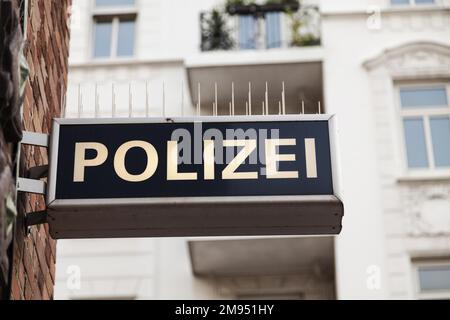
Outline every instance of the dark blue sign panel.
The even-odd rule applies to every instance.
[[[57,143],[55,196],[57,200],[182,197],[261,196],[294,195],[333,195],[332,171],[328,120],[304,121],[265,121],[257,122],[232,120],[215,122],[143,123],[78,123],[60,124]]]

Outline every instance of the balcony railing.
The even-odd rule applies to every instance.
[[[213,10],[209,12],[202,12],[200,16],[201,38],[201,51],[228,50],[262,50],[276,48],[300,47],[307,46],[320,45],[320,16],[319,9],[314,6],[303,6],[295,12],[283,11],[262,11],[249,14],[235,14],[231,15],[227,11]]]

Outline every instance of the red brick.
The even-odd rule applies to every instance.
[[[71,0],[60,0],[56,2],[45,0],[29,0],[26,58],[30,69],[30,75],[26,85],[23,112],[23,123],[25,130],[49,133],[52,118],[60,116],[61,84],[66,88],[67,82],[69,43],[69,31],[67,27],[67,9],[71,4]],[[55,270],[56,242],[49,237],[48,225],[32,227],[31,235],[27,235],[23,223],[25,213],[45,209],[45,202],[42,196],[21,195],[17,200],[18,204],[18,224],[16,230],[13,263],[13,279],[10,297],[15,300],[26,299],[52,299],[54,290]],[[24,147],[22,153],[22,174],[25,169],[35,165],[43,165],[48,163],[47,150]],[[3,147],[4,143],[0,141],[0,152],[12,152],[12,148],[7,149]]]

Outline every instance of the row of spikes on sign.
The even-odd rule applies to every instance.
[[[265,86],[264,101],[261,102],[261,115],[269,115],[269,103],[268,82],[265,82]],[[281,99],[278,104],[278,115],[286,115],[286,104],[285,83],[282,81],[282,86]],[[252,83],[248,82],[248,98],[245,104],[246,115],[253,115],[254,108],[252,102]],[[231,100],[229,103],[229,115],[232,116],[236,115],[235,110],[235,98],[234,81],[231,84]],[[214,85],[214,101],[212,104],[212,112],[213,116],[218,116],[218,87],[216,82]],[[83,97],[81,87],[81,83],[78,86],[78,115],[80,118],[83,111]],[[197,93],[196,112],[197,116],[201,116],[201,86],[198,82],[197,89]],[[149,86],[147,81],[145,87],[145,94],[146,98],[145,105],[145,111],[146,117],[148,117],[150,108],[149,99]],[[99,97],[98,86],[96,83],[95,88],[95,117],[99,116]],[[115,85],[112,83],[112,115],[115,116],[116,112],[116,100]],[[132,117],[133,103],[133,94],[131,84],[129,84],[129,117]],[[165,85],[163,81],[162,88],[162,109],[163,117],[166,117]],[[181,98],[182,116],[184,116],[184,85],[182,82],[181,89]],[[301,108],[300,113],[305,115],[305,102],[301,100]],[[317,113],[321,115],[322,111],[321,101],[319,101],[317,105]],[[62,101],[63,108],[62,113],[65,114],[65,107],[66,101]]]

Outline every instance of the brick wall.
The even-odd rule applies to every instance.
[[[69,40],[68,17],[71,0],[60,0],[56,1],[42,0],[29,0],[27,18],[27,35],[25,53],[30,70],[30,75],[27,83],[23,108],[23,126],[26,131],[50,133],[51,119],[60,116],[61,98],[66,89],[68,68]],[[56,242],[50,238],[47,225],[33,226],[28,234],[23,224],[24,213],[37,211],[45,209],[45,199],[40,195],[19,195],[17,201],[18,216],[13,247],[13,260],[10,298],[15,300],[26,299],[52,299],[55,279],[55,268]],[[47,149],[40,148],[22,147],[22,174],[31,167],[48,163]]]

